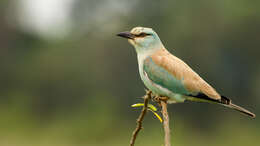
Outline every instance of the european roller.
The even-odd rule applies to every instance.
[[[151,90],[154,95],[167,97],[169,98],[168,103],[173,103],[184,102],[185,100],[203,102],[216,103],[236,110],[241,112],[254,118],[255,114],[239,106],[232,103],[230,99],[226,97],[221,95],[210,85],[205,81],[183,61],[172,54],[165,48],[156,32],[151,28],[139,27],[135,27],[129,32],[122,32],[116,35],[128,39],[129,43],[133,45],[137,53],[139,72],[141,78],[146,87]]]

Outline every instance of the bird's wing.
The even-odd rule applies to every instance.
[[[196,73],[185,63],[183,61],[169,53],[166,49],[163,49],[156,52],[144,60],[144,64],[143,68],[150,80],[151,80],[157,84],[175,93],[190,96],[200,96],[202,95],[214,100],[220,100],[221,96],[206,82]]]

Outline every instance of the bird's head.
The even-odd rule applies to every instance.
[[[130,44],[132,44],[136,49],[137,53],[142,52],[144,52],[150,50],[158,49],[162,47],[162,44],[160,39],[155,31],[152,30],[154,29],[143,27],[134,27],[129,33],[128,31],[119,33],[117,35],[121,37],[127,38]]]

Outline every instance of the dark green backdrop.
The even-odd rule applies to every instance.
[[[216,1],[192,0],[156,1],[102,0],[97,1],[85,0],[52,0],[61,3],[66,3],[70,10],[60,11],[64,8],[58,5],[52,9],[58,10],[50,14],[55,18],[47,22],[39,11],[38,5],[47,9],[52,4],[44,6],[44,0],[24,0],[16,1],[1,0],[0,6],[0,145],[25,146],[73,146],[77,145],[98,146],[128,145],[132,131],[135,127],[135,120],[140,109],[131,109],[130,104],[142,101],[139,97],[144,94],[144,86],[139,77],[136,54],[132,46],[127,41],[116,36],[118,32],[129,30],[133,27],[138,26],[152,27],[159,35],[165,46],[171,52],[181,58],[221,93],[233,99],[234,103],[241,105],[256,113],[257,117],[253,120],[238,113],[220,106],[201,103],[192,103],[176,104],[169,107],[173,144],[177,146],[228,146],[259,146],[260,128],[258,116],[260,100],[260,28],[260,1],[254,0],[220,0]],[[137,140],[137,145],[158,146],[163,145],[163,131],[162,126],[150,112],[144,122],[144,129],[140,134]],[[66,11],[66,21],[57,24],[53,21],[59,20]],[[39,21],[40,29],[34,22]],[[52,2],[50,0],[46,0],[46,4]],[[37,1],[43,3],[36,5]]]

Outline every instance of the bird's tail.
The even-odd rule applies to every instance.
[[[215,100],[203,94],[200,94],[196,96],[190,96],[186,99],[193,101],[206,102],[213,103],[217,103],[224,106],[235,110],[240,112],[253,118],[255,118],[255,114],[247,110],[246,109],[232,103],[230,99],[224,96],[223,97],[222,95],[220,100]]]
[[[223,96],[221,96],[221,101],[219,101],[220,104],[224,106],[228,107],[235,110],[247,115],[253,118],[255,118],[255,114],[249,111],[244,108],[241,107],[237,105],[232,103],[231,100]]]

